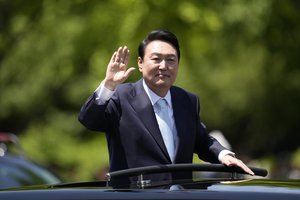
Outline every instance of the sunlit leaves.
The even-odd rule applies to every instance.
[[[263,0],[228,0],[224,1],[212,0],[162,0],[65,0],[61,1],[45,0],[31,0],[29,4],[19,0],[0,0],[1,11],[0,30],[0,127],[3,131],[15,132],[19,134],[30,157],[45,164],[54,165],[61,174],[69,179],[90,178],[99,167],[106,167],[108,161],[105,142],[103,134],[96,135],[85,129],[77,120],[77,115],[81,106],[103,79],[110,56],[119,46],[128,45],[131,55],[129,66],[137,67],[137,46],[148,32],[157,28],[166,28],[176,33],[180,41],[182,57],[176,84],[199,95],[201,100],[201,116],[209,130],[218,129],[223,131],[237,153],[253,156],[284,150],[289,151],[295,149],[299,142],[299,120],[300,84],[299,61],[300,25],[299,5],[293,1]],[[137,81],[141,76],[137,69],[127,81]]]

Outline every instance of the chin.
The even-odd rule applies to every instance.
[[[172,85],[171,81],[160,80],[159,79],[156,83],[157,86],[161,88],[170,88]]]

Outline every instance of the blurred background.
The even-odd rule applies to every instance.
[[[0,131],[15,133],[19,138],[27,157],[53,170],[67,182],[102,179],[108,165],[107,145],[104,134],[89,131],[78,122],[77,116],[81,106],[104,78],[106,67],[114,50],[123,45],[127,45],[131,51],[130,66],[137,66],[137,46],[147,33],[156,28],[164,28],[176,33],[180,42],[182,55],[179,72],[176,84],[199,95],[201,100],[201,116],[209,131],[220,130],[238,156],[250,165],[267,168],[271,178],[300,178],[300,132],[300,2],[296,0],[184,0],[28,0],[0,0]],[[141,75],[137,69],[128,81],[132,82],[140,79]],[[195,156],[195,163],[200,162]]]

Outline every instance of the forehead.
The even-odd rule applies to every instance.
[[[177,53],[175,48],[170,44],[166,42],[158,40],[156,40],[151,42],[146,46],[145,51],[145,55],[158,54],[172,54],[177,56]]]

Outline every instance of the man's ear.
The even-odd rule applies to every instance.
[[[142,72],[143,66],[143,59],[140,57],[138,57],[138,61],[139,71]]]

